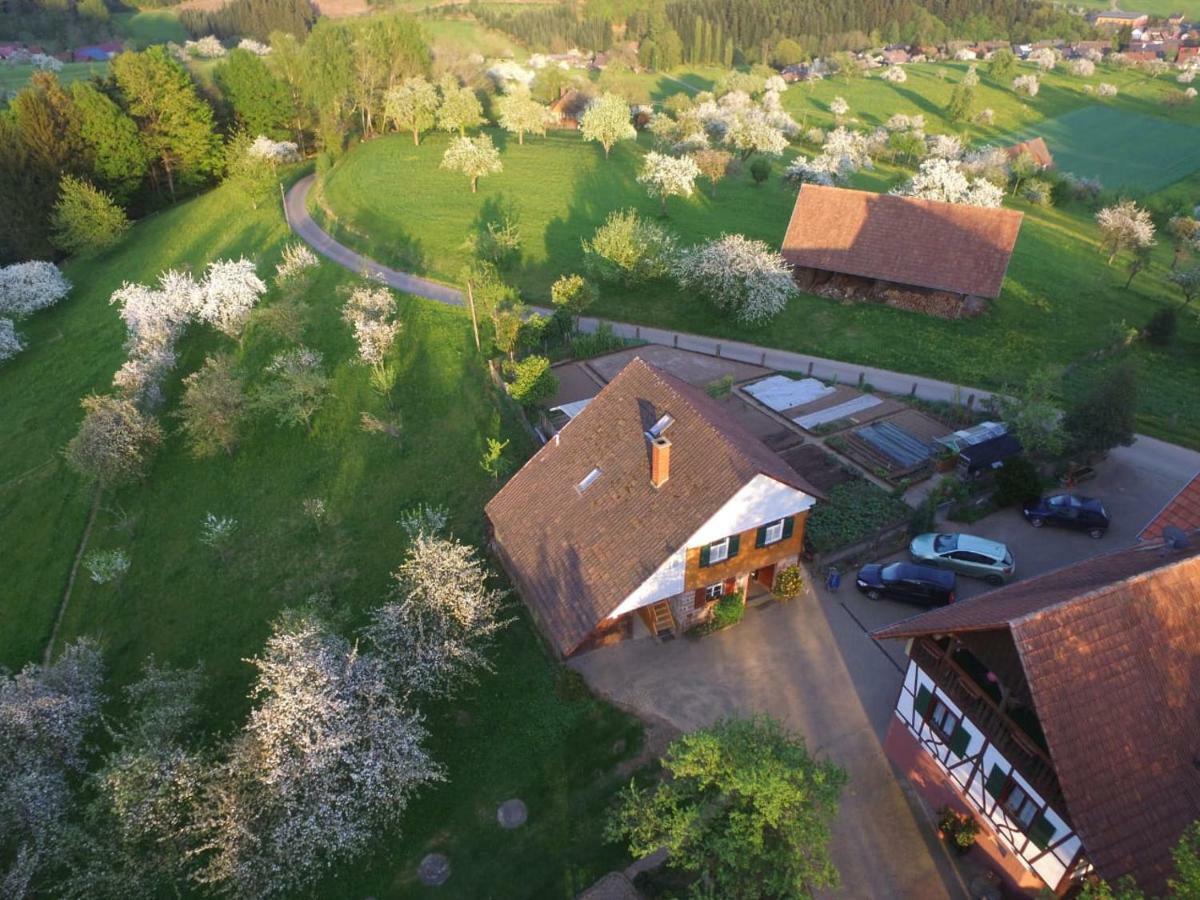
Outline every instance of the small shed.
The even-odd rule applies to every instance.
[[[957,468],[960,475],[974,478],[1000,467],[1004,461],[1020,454],[1022,450],[1021,442],[1013,435],[1006,433],[985,441],[965,447],[959,452]]]

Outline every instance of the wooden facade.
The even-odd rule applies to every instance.
[[[954,659],[950,647],[929,638],[916,638],[910,650],[910,662],[895,712],[920,747],[949,778],[956,796],[979,818],[1000,846],[1058,896],[1070,889],[1087,865],[1084,849],[1069,820],[1052,762],[1038,741],[1019,726],[983,688]]]
[[[704,547],[689,547],[686,551],[684,586],[686,591],[696,591],[717,583],[726,581],[799,555],[802,548],[807,511],[788,517],[792,523],[789,534],[781,540],[761,547],[757,546],[759,533],[766,524],[730,536],[732,545],[736,541],[737,553],[724,561],[710,565],[701,565]]]

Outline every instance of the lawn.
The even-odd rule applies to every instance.
[[[79,63],[65,63],[60,71],[56,73],[58,78],[63,84],[82,79],[107,76],[108,62],[81,62]],[[18,66],[0,65],[0,94],[15,93],[27,85],[37,68],[30,66]]]
[[[1152,192],[1172,184],[1200,168],[1200,129],[1167,120],[1103,106],[1089,106],[1034,124],[1007,138],[1012,143],[1036,136],[1044,137],[1059,169],[1097,178],[1106,186]]]
[[[509,438],[515,462],[532,448],[492,389],[461,311],[401,296],[403,330],[393,357],[400,374],[393,401],[404,426],[400,442],[361,430],[360,414],[390,415],[354,358],[353,338],[340,318],[338,289],[354,276],[326,263],[309,290],[303,342],[323,352],[333,379],[332,396],[315,418],[312,435],[257,418],[234,457],[197,461],[186,452],[173,417],[182,378],[215,349],[230,350],[253,377],[283,342],[257,327],[241,347],[197,326],[185,337],[163,415],[167,440],[145,483],[105,497],[88,548],[126,548],[133,565],[120,587],[94,585],[81,573],[64,620],[62,639],[90,633],[101,638],[114,690],[134,677],[147,655],[182,666],[202,660],[210,678],[205,726],[225,732],[246,712],[251,669],[243,660],[261,648],[271,618],[284,607],[321,594],[340,628],[352,634],[369,606],[380,602],[406,543],[396,516],[418,501],[448,506],[454,533],[477,544],[482,540],[481,508],[496,488],[477,463],[487,436]],[[412,880],[418,860],[433,848],[451,855],[455,874],[438,896],[570,896],[621,859],[621,852],[599,840],[599,818],[615,785],[612,765],[638,748],[641,730],[635,721],[587,695],[547,653],[514,599],[517,622],[505,632],[494,655],[497,672],[455,700],[426,707],[432,752],[447,768],[450,782],[421,796],[406,818],[404,836],[386,838],[371,859],[337,872],[315,890],[316,896],[420,896]],[[59,451],[79,423],[79,397],[106,389],[122,357],[123,328],[107,297],[124,280],[148,280],[168,266],[199,267],[215,257],[247,254],[268,274],[288,233],[276,208],[252,210],[223,187],[144,221],[114,250],[99,259],[67,266],[77,289],[58,307],[23,323],[30,348],[0,371],[0,403],[7,412],[0,433],[0,530],[4,535],[5,588],[0,609],[0,663],[13,668],[40,657],[84,525],[91,495],[64,467]],[[237,519],[239,540],[229,559],[223,561],[199,542],[201,519],[209,512]],[[495,825],[495,805],[515,795],[530,805],[530,824],[516,833]],[[301,503],[312,496],[326,500],[330,521],[318,530],[302,514]]]
[[[123,40],[132,42],[138,50],[154,44],[171,42],[182,43],[189,38],[189,34],[179,21],[178,15],[174,10],[161,9],[118,13],[113,16],[113,21],[119,35]]]
[[[431,44],[436,48],[465,56],[476,52],[486,58],[514,57],[522,60],[528,55],[527,51],[509,35],[487,27],[471,18],[422,17],[421,24]]]
[[[1156,250],[1153,265],[1126,291],[1124,265],[1106,266],[1098,246],[1092,210],[1078,205],[1042,210],[1017,199],[1008,203],[1026,214],[1004,291],[989,313],[972,321],[945,321],[872,305],[846,305],[803,294],[768,327],[743,327],[664,283],[633,291],[606,288],[595,311],[611,318],[728,337],[996,389],[1020,384],[1033,368],[1081,366],[1067,383],[1072,393],[1086,389],[1091,355],[1109,344],[1119,323],[1141,328],[1162,304],[1179,302],[1164,277],[1171,256],[1165,240]],[[448,138],[433,133],[417,148],[404,136],[388,136],[357,146],[334,167],[313,200],[315,214],[343,241],[388,264],[453,282],[467,254],[467,238],[507,209],[515,209],[523,241],[521,259],[509,276],[530,302],[547,303],[549,284],[559,275],[582,267],[581,243],[611,210],[632,206],[648,216],[658,216],[657,205],[635,181],[639,160],[649,146],[648,137],[614,147],[611,160],[573,133],[554,133],[519,146],[504,134],[492,132],[502,149],[503,173],[482,180],[478,195],[471,195],[464,178],[437,167]],[[1200,328],[1194,316],[1185,315],[1175,344],[1162,350],[1139,344],[1132,353],[1141,364],[1143,383],[1139,427],[1149,433],[1200,447]],[[722,182],[715,201],[703,190],[690,199],[671,199],[667,223],[687,244],[725,232],[739,232],[778,246],[794,201],[794,190],[776,177],[757,187],[745,173]],[[1161,211],[1186,205],[1195,193],[1184,180],[1149,198]],[[856,187],[884,191],[905,175],[897,168],[884,166],[856,178]],[[815,102],[804,87],[786,94],[797,105]],[[931,131],[939,126],[931,112]]]

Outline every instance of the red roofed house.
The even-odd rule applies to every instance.
[[[1190,546],[1143,543],[973,597],[875,631],[873,638],[907,638],[909,663],[885,742],[885,751],[934,808],[947,804],[971,814],[983,825],[975,853],[984,853],[1012,887],[1031,895],[1044,886],[1062,896],[1091,867],[1110,884],[1130,874],[1149,896],[1159,896],[1172,872],[1171,852],[1185,828],[1200,816],[1200,533],[1194,532]]]
[[[821,294],[882,301],[891,305],[951,317],[983,311],[983,299],[998,297],[1023,218],[1021,212],[806,184],[800,190],[780,252],[802,288]]]
[[[1014,159],[1022,153],[1028,153],[1037,164],[1040,169],[1047,169],[1053,167],[1053,158],[1043,138],[1039,136],[1005,148],[1005,152],[1009,159]]]
[[[1191,61],[1200,59],[1200,46],[1180,46],[1176,62],[1181,67]]]
[[[546,637],[563,657],[643,629],[661,638],[706,620],[720,596],[749,590],[752,581],[770,589],[777,569],[796,563],[802,546],[805,520],[817,494],[787,463],[734,421],[703,391],[635,358],[508,482],[485,509],[492,545]]]

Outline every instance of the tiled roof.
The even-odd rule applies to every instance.
[[[1072,823],[1097,871],[1111,881],[1130,873],[1152,895],[1162,891],[1171,868],[1170,852],[1185,827],[1200,816],[1200,774],[1195,763],[1200,749],[1200,546],[1172,552],[1157,542],[1111,553],[918,616],[873,633],[876,638],[1007,628],[1012,634]]]
[[[817,494],[789,465],[738,424],[704,392],[635,357],[558,435],[537,452],[485,507],[499,553],[541,625],[561,653],[568,654],[730,498],[756,476],[762,473],[812,496]],[[644,434],[664,413],[675,419],[664,435],[671,441],[669,480],[656,490],[650,482],[649,444]],[[601,473],[585,491],[576,488],[595,468]]]
[[[1048,168],[1053,166],[1053,158],[1043,138],[1039,136],[1005,148],[1005,152],[1010,159],[1017,157],[1023,152],[1027,152],[1041,168]]]
[[[1196,474],[1181,490],[1143,530],[1139,536],[1142,540],[1156,540],[1161,538],[1164,526],[1172,525],[1189,532],[1200,530],[1200,474]]]
[[[799,193],[780,252],[790,265],[814,268],[932,289],[994,298],[999,295],[1023,217],[1016,211],[930,201],[869,192],[805,184]]]

